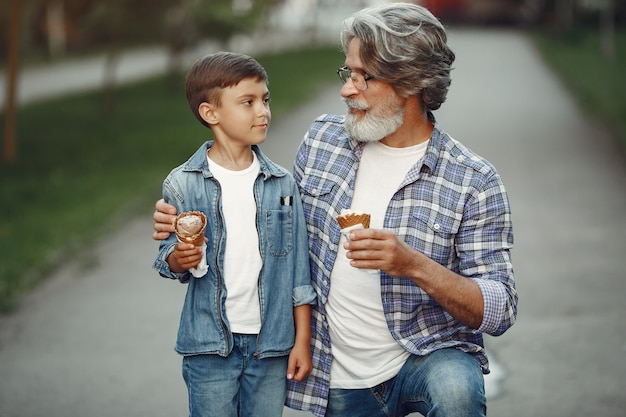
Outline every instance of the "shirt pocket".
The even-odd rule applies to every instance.
[[[314,173],[310,173],[302,179],[300,186],[302,202],[309,208],[334,213],[335,211],[339,211],[335,206],[335,199],[339,199],[344,194],[340,193],[332,193],[334,187],[339,187],[338,180],[327,178],[321,175],[315,175]]]
[[[291,206],[285,206],[280,210],[267,210],[266,213],[265,224],[269,251],[272,256],[287,256],[293,247],[293,210]]]
[[[455,241],[461,224],[462,214],[447,210],[441,209],[435,209],[428,207],[420,207],[412,212],[413,218],[412,224],[417,228],[416,232],[413,236],[414,241],[410,244],[432,259],[443,265],[448,265],[456,258]]]
[[[300,181],[301,195],[302,203],[308,231],[310,248],[312,252],[319,253],[324,252],[328,247],[332,251],[336,250],[334,244],[338,243],[340,238],[340,229],[334,217],[338,215],[342,208],[349,208],[349,203],[350,199],[342,185],[347,183],[338,183],[335,178],[331,179],[322,177],[321,175],[309,174]]]

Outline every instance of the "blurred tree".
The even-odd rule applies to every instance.
[[[122,48],[137,43],[154,42],[158,43],[162,41],[159,35],[163,21],[166,0],[109,0],[91,2],[92,6],[87,13],[83,22],[86,31],[92,34],[93,39],[104,46],[106,53],[103,82],[103,111],[105,117],[113,117],[115,112],[116,73]]]
[[[554,30],[556,35],[566,40],[573,41],[577,40],[580,28],[590,28],[599,30],[600,36],[600,43],[599,47],[603,56],[608,60],[613,60],[615,56],[615,36],[616,26],[620,23],[622,28],[626,22],[626,1],[617,2],[613,0],[526,0],[527,4],[531,4],[540,11],[538,20],[548,28]]]
[[[283,3],[285,0],[179,0],[170,5],[165,15],[165,25],[164,32],[170,55],[169,64],[170,86],[176,81],[181,70],[183,52],[187,49],[206,39],[217,41],[222,49],[226,48],[228,43],[234,35],[251,32],[257,29],[265,20],[268,10],[273,6]]]
[[[284,0],[0,0],[0,26],[7,29],[0,32],[0,62],[9,57],[9,30],[16,21],[9,14],[9,4],[19,1],[24,22],[21,29],[17,29],[20,36],[19,54],[38,61],[43,56],[54,59],[78,53],[104,51],[106,56],[103,83],[103,113],[106,118],[114,115],[116,75],[121,49],[134,45],[159,44],[166,43],[170,51],[170,67],[172,72],[178,72],[184,51],[198,42],[207,39],[215,40],[224,48],[235,34],[254,31],[263,23],[269,8],[284,2]]]
[[[571,33],[574,26],[574,7],[575,5],[574,0],[557,0],[555,14],[556,18],[557,30],[561,35],[569,36]]]
[[[85,22],[90,31],[98,34],[103,40],[107,49],[104,69],[103,90],[103,112],[105,117],[113,117],[115,109],[115,75],[119,59],[119,52],[122,41],[126,38],[128,27],[128,17],[125,6],[126,0],[109,0],[105,2],[98,2],[89,13]]]
[[[601,49],[605,58],[612,61],[615,57],[615,7],[614,0],[603,0],[603,9],[601,12],[600,22],[601,36]]]
[[[191,18],[197,35],[202,38],[214,39],[224,45],[236,34],[250,32],[257,28],[264,18],[269,7],[282,3],[285,0],[185,0],[182,5]]]
[[[48,3],[46,9],[46,24],[48,35],[48,48],[50,56],[54,58],[65,55],[67,39],[66,40],[67,31],[65,27],[65,0],[53,0]]]
[[[8,32],[8,56],[7,93],[5,105],[5,130],[3,152],[3,160],[8,163],[14,162],[16,158],[16,127],[15,118],[16,120],[17,96],[18,62],[19,58],[19,40],[22,6],[22,0],[10,0]]]
[[[179,1],[178,3],[174,4],[166,11],[164,23],[164,33],[169,55],[168,70],[168,84],[171,89],[177,88],[177,84],[183,63],[182,60],[185,50],[194,44],[197,40],[198,36],[194,27],[192,18],[189,12],[184,6],[183,2]]]

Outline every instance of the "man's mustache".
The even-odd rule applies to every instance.
[[[369,106],[354,99],[346,98],[344,98],[344,101],[348,107],[353,109],[360,110],[368,110]]]

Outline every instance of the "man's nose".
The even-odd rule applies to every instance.
[[[356,88],[356,87],[350,76],[343,85],[340,91],[341,96],[344,97],[349,97],[357,94],[361,91]]]

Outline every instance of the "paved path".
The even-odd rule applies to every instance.
[[[458,55],[450,97],[436,116],[450,134],[489,158],[499,169],[510,193],[516,231],[515,263],[520,300],[518,323],[502,337],[486,340],[492,358],[503,366],[505,373],[488,378],[500,380],[501,394],[490,396],[489,407],[491,417],[622,417],[626,406],[626,361],[625,280],[626,226],[626,171],[624,158],[602,127],[587,121],[552,74],[545,68],[526,39],[515,32],[453,31],[450,40]],[[185,286],[158,277],[150,267],[158,245],[150,239],[152,207],[145,207],[145,214],[99,244],[88,259],[68,265],[25,299],[16,312],[0,318],[0,417],[143,417],[186,416],[186,391],[180,375],[180,359],[172,350]],[[264,149],[275,161],[290,167],[297,145],[312,118],[323,112],[343,112],[338,83],[288,117],[276,121]],[[285,410],[285,417],[305,416],[309,414]]]
[[[552,73],[548,71],[526,39],[513,33],[470,32],[453,35],[452,44],[458,44],[458,57],[449,100],[438,116],[449,132],[493,161],[503,176],[512,203],[516,242],[513,258],[520,297],[518,323],[501,338],[490,338],[487,343],[509,374],[503,382],[503,396],[488,403],[492,417],[558,417],[573,416],[622,417],[626,409],[626,319],[626,260],[626,167],[624,155],[615,145],[603,127],[587,120]]]
[[[17,88],[17,104],[22,105],[43,99],[51,98],[64,94],[81,92],[103,86],[105,77],[105,55],[99,55],[84,59],[79,59],[64,61],[45,66],[26,68],[21,71]],[[129,51],[122,54],[116,73],[119,78],[127,82],[143,78],[161,73],[167,64],[167,54],[165,48],[154,48]],[[4,108],[6,99],[6,73],[2,71],[0,75],[0,109]]]

